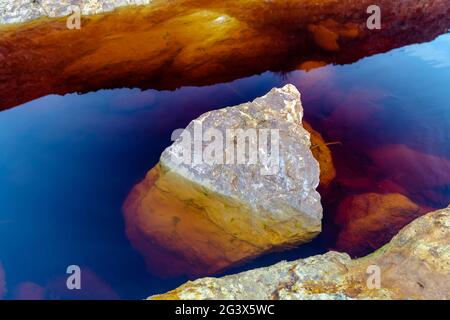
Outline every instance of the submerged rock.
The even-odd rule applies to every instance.
[[[166,294],[150,297],[150,299],[450,299],[450,207],[448,208],[430,213],[417,219],[399,232],[391,242],[371,255],[357,260],[352,260],[347,254],[334,252],[290,262],[282,262],[272,266],[221,278],[206,278],[187,283],[179,288]],[[374,281],[377,270],[379,270],[380,281]]]
[[[22,282],[13,289],[12,298],[14,300],[44,300],[45,298],[45,288],[33,282]]]
[[[335,221],[341,228],[337,241],[336,248],[340,251],[344,251],[353,255],[360,256],[377,249],[391,240],[394,235],[402,228],[415,219],[426,212],[419,206],[406,197],[398,193],[388,194],[366,193],[347,197],[339,206]]]
[[[336,177],[336,170],[334,165],[332,156],[331,151],[321,134],[317,131],[312,128],[308,123],[304,122],[303,123],[304,128],[310,133],[311,137],[311,148],[314,158],[319,162],[320,170],[320,185],[327,188]]]
[[[41,284],[29,281],[22,282],[11,288],[11,295],[12,300],[117,300],[121,298],[119,296],[112,287],[88,267],[81,266],[82,272],[82,290],[70,290],[67,286],[67,276],[55,276]]]
[[[437,206],[447,205],[448,197],[447,191],[450,184],[450,161],[446,158],[441,156],[423,153],[413,149],[409,146],[398,144],[386,145],[370,151],[369,156],[378,170],[388,178],[398,185],[405,189],[410,197],[416,199],[423,199],[424,204],[431,201]]]
[[[332,19],[327,19],[319,23],[321,24],[312,24],[308,25],[308,29],[311,34],[313,38],[315,43],[321,48],[326,51],[339,51],[340,47],[338,41],[341,38],[348,39],[357,38],[360,32],[358,24],[352,23],[340,24]]]
[[[2,266],[1,261],[0,263],[0,301],[3,298],[6,292],[6,288],[5,275]]]
[[[144,255],[152,272],[169,275],[184,274],[211,274],[270,251],[288,249],[311,240],[321,231],[322,208],[319,195],[316,189],[319,183],[319,167],[310,150],[310,135],[302,126],[303,111],[300,100],[300,94],[294,86],[288,85],[281,89],[274,89],[265,96],[239,106],[208,112],[190,123],[179,139],[163,152],[159,164],[149,172],[145,180],[134,188],[124,206],[127,234],[136,249]],[[258,160],[250,164],[251,155],[250,147],[255,145],[256,139],[240,150],[240,137],[229,137],[229,130],[255,130],[260,134],[269,130],[271,134],[270,150],[264,150],[267,145],[260,137],[256,147]],[[200,156],[206,157],[211,144],[200,141],[200,150],[196,143],[209,133],[211,128],[228,140],[218,148],[224,148],[224,153],[212,161],[198,161],[196,151],[200,151]],[[194,154],[190,162],[180,162],[180,151],[193,148]],[[240,151],[245,153],[246,163],[229,162],[231,153],[239,159]],[[185,134],[193,136],[195,140],[185,144]],[[195,136],[199,125],[206,135]],[[271,161],[264,160],[262,156],[270,156]]]

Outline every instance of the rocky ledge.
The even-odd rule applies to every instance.
[[[157,166],[150,171],[145,179],[130,194],[124,206],[127,234],[136,249],[146,257],[149,266],[158,265],[159,274],[164,269],[165,275],[186,274],[211,274],[271,251],[288,249],[311,240],[321,232],[322,207],[319,194],[316,190],[319,183],[319,165],[311,151],[310,134],[302,126],[303,111],[298,90],[292,84],[279,89],[273,89],[268,94],[249,103],[209,112],[192,121],[173,145],[164,151]],[[214,142],[221,136],[225,137],[226,143],[219,142],[219,148],[210,153],[212,144],[200,141],[200,150],[197,144],[202,138],[212,142],[211,130],[215,131]],[[239,131],[254,132],[258,139],[248,138],[240,140]],[[195,151],[192,159],[180,162],[184,150]],[[255,147],[257,157],[252,162],[251,146]],[[266,142],[261,138],[264,131],[271,137]],[[244,155],[245,164],[238,164],[239,155]],[[198,162],[196,150],[203,158]],[[207,160],[208,154],[213,156],[212,162]],[[188,141],[186,137],[193,137],[193,141]],[[223,154],[219,155],[223,147]]]
[[[72,14],[74,5],[79,8],[82,15],[90,15],[113,11],[116,8],[125,6],[149,4],[153,0],[0,0],[0,24],[22,23],[44,17],[48,17],[50,18],[67,16]]]
[[[329,252],[325,254],[291,262],[282,262],[272,266],[221,278],[206,278],[187,283],[179,288],[166,294],[151,297],[148,299],[450,299],[450,206],[446,209],[432,212],[417,219],[403,229],[386,245],[374,253],[364,258],[353,260],[346,254],[335,252]],[[375,278],[379,270],[379,283]]]

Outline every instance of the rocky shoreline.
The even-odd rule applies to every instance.
[[[366,257],[353,260],[345,253],[331,252],[321,255],[290,262],[281,262],[275,265],[221,278],[206,278],[187,283],[179,288],[165,294],[150,297],[149,299],[174,300],[179,299],[226,299],[248,300],[257,299],[267,300],[274,299],[320,300],[325,299],[341,300],[354,299],[450,299],[450,206],[448,208],[429,213],[417,219],[399,232],[387,245]],[[375,278],[379,270],[379,284]]]

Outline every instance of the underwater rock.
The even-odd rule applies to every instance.
[[[14,288],[13,293],[13,300],[44,300],[45,298],[45,288],[35,283],[31,282],[22,282]]]
[[[448,201],[448,196],[446,193],[450,184],[450,160],[440,156],[423,153],[401,144],[394,144],[380,147],[370,151],[369,156],[377,169],[393,182],[407,190],[409,197],[415,199],[425,199],[424,203],[431,200],[437,205],[446,205]]]
[[[308,29],[312,34],[315,42],[318,46],[326,51],[339,51],[340,48],[338,43],[339,35],[333,31],[323,26],[319,25],[315,25],[311,24]]]
[[[425,213],[424,209],[414,203],[406,197],[398,193],[388,194],[366,193],[348,197],[342,201],[338,208],[335,221],[341,228],[337,241],[336,249],[340,251],[344,251],[354,256],[360,256],[376,250],[391,240],[394,235],[402,228],[415,219]]]
[[[303,124],[304,128],[310,133],[311,139],[311,150],[315,159],[319,162],[320,170],[320,185],[324,187],[328,187],[333,180],[335,179],[336,175],[336,170],[334,165],[332,156],[331,151],[321,134],[317,131],[312,128],[308,123],[304,121]]]
[[[81,266],[82,274],[82,290],[72,290],[67,287],[67,276],[63,275],[59,275],[52,278],[40,285],[36,283],[29,281],[22,282],[15,286],[11,291],[12,300],[117,300],[121,298],[119,296],[112,287],[88,267]]]
[[[429,188],[443,187],[450,184],[450,161],[445,158],[420,152],[405,145],[397,144],[399,145],[387,145],[377,148],[370,152],[370,156],[375,165],[383,172],[393,180],[406,188],[423,186]]]
[[[119,300],[120,297],[116,291],[112,288],[110,284],[103,279],[88,267],[80,266],[82,273],[81,283],[82,289],[80,290],[70,290],[67,286],[67,275],[56,276],[46,283],[44,288],[46,292],[43,292],[45,299],[66,300]]]
[[[450,293],[450,227],[450,207],[430,213],[417,219],[403,229],[388,244],[371,255],[353,261],[347,254],[332,252],[291,262],[281,262],[275,265],[221,278],[205,278],[187,283],[177,289],[162,295],[150,297],[149,299],[258,299],[414,299],[450,299]]]
[[[81,15],[89,15],[98,14],[111,11],[118,7],[136,5],[142,5],[149,4],[153,0],[39,0],[35,1],[25,0],[8,0],[6,1],[0,1],[0,24],[21,23],[40,18],[45,17],[53,18],[67,16],[73,13],[73,7],[79,7]]]
[[[6,292],[6,288],[5,275],[4,270],[3,270],[1,262],[0,263],[0,301],[3,298]]]
[[[211,274],[271,251],[288,249],[311,240],[321,231],[322,210],[320,196],[316,190],[319,183],[319,166],[310,149],[310,135],[302,126],[303,111],[298,90],[292,84],[279,89],[273,89],[266,95],[251,102],[206,113],[190,123],[179,139],[163,152],[159,164],[149,172],[145,180],[136,186],[130,194],[124,206],[127,234],[135,248],[143,254],[151,271],[166,275],[189,274]],[[223,154],[209,162],[205,158],[212,143],[205,145],[205,141],[200,141],[200,152],[196,154],[198,138],[211,141],[211,137],[204,139],[210,130],[227,137],[225,145],[220,142],[219,149],[224,148]],[[229,136],[230,130],[253,132],[260,137],[258,142],[250,137],[251,142],[241,136]],[[191,150],[195,150],[192,161],[179,162],[180,151]],[[262,132],[271,132],[270,150],[265,150],[267,143],[261,139]],[[235,162],[240,156],[244,152],[246,163],[240,164]],[[194,141],[185,142],[186,135],[194,137]],[[198,125],[206,135],[198,135]],[[251,149],[256,151],[259,159],[254,158]],[[270,161],[264,160],[267,155],[271,157]],[[204,158],[197,162],[199,154]],[[214,141],[222,139],[215,135]]]
[[[338,42],[340,38],[346,39],[350,39],[357,38],[360,33],[360,29],[359,25],[354,23],[350,23],[340,24],[333,19],[327,19],[317,24],[312,24],[308,25],[308,29],[312,36],[315,43],[321,48],[326,51],[339,51],[340,47]]]
[[[319,68],[324,67],[328,65],[329,64],[324,61],[320,61],[310,60],[311,61],[306,61],[301,63],[298,67],[299,70],[302,70],[308,72]]]

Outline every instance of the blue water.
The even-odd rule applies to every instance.
[[[0,262],[3,266],[8,290],[5,297],[10,299],[24,297],[24,282],[39,292],[43,298],[108,298],[139,299],[172,289],[184,282],[186,278],[162,279],[147,273],[143,259],[130,245],[125,235],[121,207],[128,193],[157,162],[160,154],[169,144],[172,130],[185,127],[190,121],[206,111],[245,102],[262,95],[274,87],[291,82],[301,90],[306,119],[330,141],[341,141],[344,147],[335,146],[338,175],[346,175],[345,163],[356,163],[352,174],[364,176],[358,169],[368,166],[367,153],[382,145],[402,144],[418,152],[434,156],[444,163],[450,158],[450,34],[446,34],[429,43],[414,45],[366,58],[350,65],[324,67],[310,71],[294,71],[281,75],[268,72],[232,82],[205,87],[186,87],[173,91],[120,89],[62,96],[50,95],[0,113]],[[431,208],[445,207],[450,203],[450,172],[437,176],[429,173],[438,162],[427,163],[417,163],[417,182],[428,178],[430,183],[412,195],[414,201]],[[311,244],[289,252],[268,255],[229,273],[275,263],[281,259],[293,259],[323,252],[334,245],[322,236]],[[65,289],[66,267],[73,264],[81,266],[85,280],[83,290],[74,292]]]

